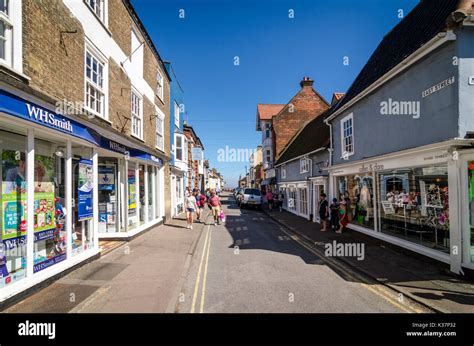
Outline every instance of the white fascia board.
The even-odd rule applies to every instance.
[[[85,35],[89,41],[93,43],[98,50],[108,59],[112,58],[119,65],[124,61],[123,68],[132,82],[131,83],[138,91],[142,95],[146,97],[154,104],[155,90],[147,83],[143,77],[133,72],[133,68],[128,55],[125,54],[109,33],[87,7],[87,6],[83,1],[71,0],[63,0],[65,4],[76,18],[81,22]],[[129,38],[131,41],[131,31]]]

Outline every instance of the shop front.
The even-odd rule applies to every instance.
[[[461,265],[472,266],[474,256],[472,236],[474,229],[472,225],[474,187],[474,155],[457,144],[447,142],[435,149],[432,146],[385,156],[351,164],[334,166],[330,169],[331,177],[331,195],[348,204],[349,223],[348,227],[387,241],[450,264],[453,271],[459,270]],[[461,254],[461,244],[465,244],[463,249]]]
[[[300,181],[296,182],[280,183],[278,185],[278,190],[283,193],[284,197],[285,197],[283,207],[286,210],[292,213],[310,220],[311,200],[310,196],[311,192],[311,184],[307,181]]]
[[[121,238],[129,238],[163,221],[164,211],[164,176],[162,159],[129,146],[130,143],[123,144],[126,140],[117,138],[117,141],[102,138],[101,147],[98,151],[99,155],[98,168],[98,205],[99,211],[98,234],[100,239]]]
[[[1,157],[0,172],[0,228],[1,232],[0,255],[0,303],[13,296],[79,263],[95,257],[99,252],[97,232],[98,209],[97,200],[97,175],[98,157],[96,148],[99,143],[93,132],[81,124],[49,111],[47,105],[43,106],[10,93],[0,89],[0,153]]]

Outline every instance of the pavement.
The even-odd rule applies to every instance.
[[[314,245],[296,237],[283,226],[269,218],[265,213],[250,209],[239,209],[231,196],[224,196],[222,200],[227,222],[218,226],[209,225],[204,229],[191,264],[190,270],[181,292],[176,311],[182,313],[398,313],[430,312],[409,300],[400,301],[398,293],[375,281],[369,281],[347,270],[345,266],[335,264],[313,249]]]
[[[100,245],[107,253],[95,261],[89,263],[70,273],[59,280],[3,311],[9,313],[69,313],[90,312],[94,313],[119,312],[165,312],[174,311],[176,301],[194,250],[204,225],[195,223],[193,231],[185,228],[186,222],[182,214],[176,219],[171,220],[165,225],[157,226],[129,242],[104,242]]]
[[[337,234],[333,231],[321,232],[318,224],[307,220],[285,211],[280,212],[276,210],[270,211],[264,207],[265,214],[288,229],[306,239],[322,249],[325,244],[335,241],[339,243],[350,244],[364,243],[365,253],[364,259],[360,261],[353,257],[337,257],[338,260],[350,266],[355,270],[366,275],[437,312],[452,313],[474,313],[474,282],[449,272],[444,264],[382,241],[352,230],[346,230],[341,234]]]

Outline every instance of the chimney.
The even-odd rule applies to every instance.
[[[314,82],[313,80],[306,76],[305,76],[301,82],[300,83],[301,88],[308,87],[312,87],[312,86]]]

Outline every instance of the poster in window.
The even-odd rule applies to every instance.
[[[54,170],[54,165],[55,161],[52,157],[40,155],[35,155],[34,180],[34,232],[42,232],[52,230],[55,228],[55,209]]]
[[[27,190],[26,181],[26,156],[24,152],[11,150],[2,150],[2,184],[1,188],[2,196],[2,240],[19,237],[26,234],[26,194]]]
[[[101,191],[114,191],[115,187],[115,171],[114,167],[100,166],[98,169],[98,189]]]
[[[81,221],[88,220],[92,219],[93,215],[93,170],[92,161],[83,159],[79,163],[78,190],[78,220]]]
[[[136,207],[136,183],[135,185],[136,180],[135,175],[135,171],[133,170],[129,170],[128,173],[128,208],[129,212],[133,213],[135,211]]]

